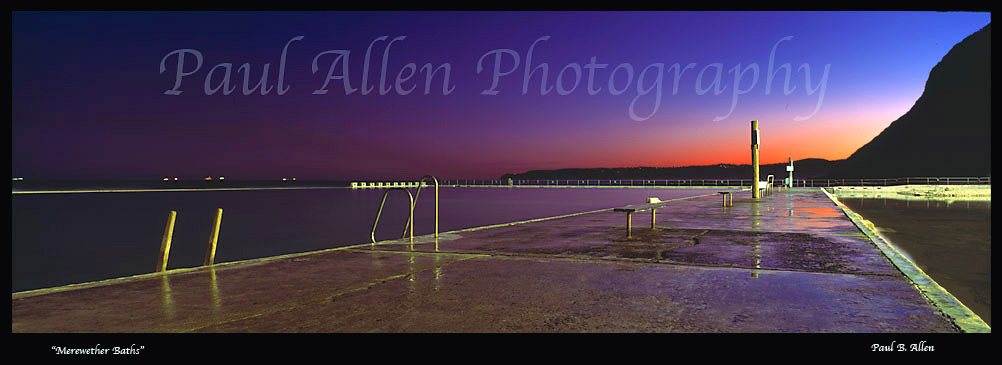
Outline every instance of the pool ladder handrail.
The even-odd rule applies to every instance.
[[[401,190],[406,191],[410,199],[409,206],[410,210],[407,222],[402,233],[401,239],[408,237],[408,232],[410,237],[410,243],[413,243],[413,213],[424,182],[427,178],[431,178],[435,186],[435,230],[436,246],[439,235],[439,197],[438,199],[439,183],[437,178],[432,175],[424,175],[418,182],[418,187],[415,194],[404,188],[392,188],[387,190],[384,194],[374,222],[370,236],[373,246],[376,242],[374,235],[386,198],[390,191],[395,190]]]
[[[414,197],[407,189],[398,187],[396,188],[391,188],[384,192],[381,203],[374,222],[370,237],[373,245],[377,242],[374,236],[377,225],[387,196],[391,191],[398,190],[404,191],[408,194],[410,201],[409,207],[410,207],[409,217],[409,221],[413,219]],[[410,232],[410,242],[413,243],[413,230],[411,227]],[[405,228],[404,234],[401,239],[405,238],[407,235],[407,229]]]
[[[430,178],[433,180],[435,187],[435,227],[434,231],[436,240],[439,236],[439,201],[438,194],[439,182],[433,175],[424,175],[418,182],[418,187],[414,197],[411,209],[413,210],[418,200],[425,179]],[[413,223],[413,216],[412,214],[404,229],[404,235]]]

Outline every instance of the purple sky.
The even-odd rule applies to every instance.
[[[921,93],[930,70],[953,45],[990,22],[990,13],[868,12],[746,12],[722,13],[628,12],[376,12],[372,13],[224,12],[14,12],[12,16],[12,175],[33,179],[60,178],[118,178],[157,179],[165,176],[270,179],[293,175],[301,179],[416,178],[429,173],[441,178],[492,178],[533,169],[585,167],[677,166],[722,163],[748,163],[749,120],[760,120],[763,164],[806,158],[844,159],[910,108]],[[318,94],[338,53],[347,55],[349,95],[343,78],[330,80],[325,94]],[[267,63],[266,95],[244,93],[245,63],[249,64],[250,88],[258,84]],[[187,51],[180,87],[175,88],[181,49],[196,50],[203,59],[197,71],[195,51]],[[426,94],[426,65],[449,68],[447,92],[443,92],[444,68],[435,73]],[[372,92],[362,92],[366,50],[371,46],[367,84]],[[546,63],[545,96],[541,92],[542,68],[524,79],[528,72]],[[227,80],[233,93],[212,93]],[[334,66],[334,76],[342,76],[344,56]],[[502,76],[493,85],[498,54]],[[385,69],[382,62],[389,41],[402,36],[390,46]],[[283,51],[288,43],[284,68],[279,73]]]

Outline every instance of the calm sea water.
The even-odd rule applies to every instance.
[[[841,202],[874,223],[885,237],[912,259],[920,268],[989,324],[991,324],[991,203],[974,201],[913,201],[889,199],[858,199],[839,198]]]
[[[311,251],[370,242],[370,231],[384,190],[334,188],[293,190],[80,193],[64,194],[12,194],[12,292],[23,291],[153,272],[169,211],[178,211],[168,265],[169,269],[201,266],[216,208],[224,209],[215,259],[217,263]],[[642,203],[648,197],[656,196],[663,200],[712,193],[717,190],[690,189],[579,188],[440,188],[440,232]],[[376,240],[400,239],[406,221],[408,200],[405,193],[393,192],[389,196],[376,232]],[[434,232],[434,188],[422,189],[415,211],[415,236]]]

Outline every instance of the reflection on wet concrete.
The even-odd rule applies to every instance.
[[[214,266],[210,266],[208,269],[210,281],[210,289],[212,304],[213,312],[218,312],[222,304],[222,297],[220,293],[217,279],[216,274],[216,270]]]
[[[408,272],[412,273],[408,276],[408,281],[413,282],[415,280],[413,272],[414,272],[414,258],[415,257],[411,256],[408,259]]]
[[[920,201],[915,200],[842,198],[841,202],[874,224],[879,232],[889,240],[920,268],[990,325],[991,321],[991,201],[938,201],[934,200]]]
[[[176,311],[173,294],[168,275],[161,275],[161,301],[164,315],[169,320],[175,319],[176,315]]]
[[[434,282],[434,290],[438,291],[441,287],[442,275],[442,267],[440,262],[440,258],[437,254],[435,257]],[[437,252],[437,246],[436,249]]]
[[[754,267],[756,270],[751,271],[751,276],[758,279],[760,266],[761,260],[761,252],[759,239],[759,235],[754,235],[752,246],[752,256],[754,260]],[[760,228],[758,218],[760,214],[760,203],[756,201],[751,203],[752,211],[751,210],[752,229],[758,231]]]

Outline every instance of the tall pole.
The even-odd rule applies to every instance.
[[[758,188],[760,178],[759,171],[759,139],[758,120],[751,120],[751,142],[752,164],[753,175],[752,182],[752,195],[753,199],[759,199],[760,197],[759,186]]]

